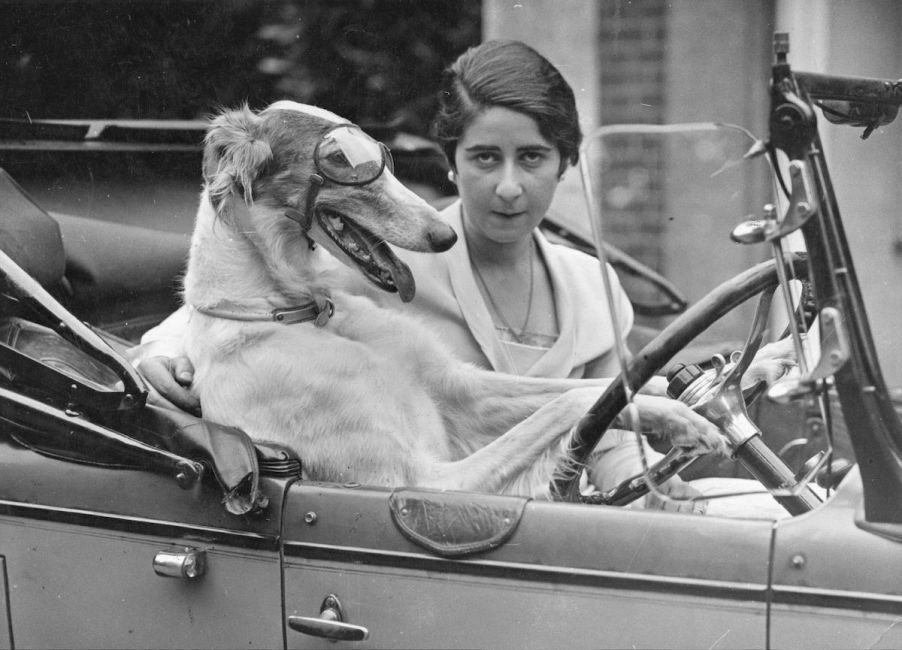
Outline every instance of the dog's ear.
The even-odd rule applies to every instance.
[[[223,112],[212,121],[205,138],[203,166],[204,179],[209,191],[210,199],[217,211],[232,192],[237,191],[248,204],[253,200],[253,183],[257,179],[273,156],[270,144],[259,136],[259,128],[260,118],[245,105],[239,109]]]

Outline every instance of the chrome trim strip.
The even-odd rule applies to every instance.
[[[902,596],[889,594],[882,594],[845,590],[781,585],[774,585],[773,590],[773,605],[789,605],[854,610],[858,611],[879,612],[898,615],[902,613]]]
[[[634,573],[556,566],[548,566],[480,559],[451,559],[419,553],[336,546],[323,544],[293,542],[286,540],[284,544],[284,556],[287,564],[293,557],[374,566],[405,568],[415,570],[486,576],[532,581],[552,581],[556,583],[585,585],[599,587],[673,593],[685,596],[695,596],[757,602],[764,606],[767,592],[765,583],[746,583],[666,576],[654,576]]]
[[[246,548],[262,550],[279,550],[279,541],[277,537],[270,537],[259,533],[145,518],[128,515],[95,512],[72,508],[30,504],[0,499],[0,517],[26,518],[57,523],[64,523],[99,529],[123,531],[138,534],[168,537],[196,538],[203,537],[211,542],[227,544]]]

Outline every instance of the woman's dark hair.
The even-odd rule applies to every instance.
[[[547,59],[522,42],[510,40],[492,40],[469,49],[444,71],[439,96],[439,108],[435,123],[435,133],[453,169],[457,143],[464,131],[479,114],[492,107],[502,107],[522,113],[534,119],[542,136],[557,146],[561,155],[561,172],[570,164],[577,164],[582,136],[573,91],[561,74]]]

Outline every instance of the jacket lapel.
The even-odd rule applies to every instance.
[[[452,290],[458,303],[467,326],[494,370],[514,374],[514,369],[503,348],[503,344],[495,334],[493,321],[478,287],[470,265],[467,243],[462,224],[461,203],[457,201],[443,211],[443,215],[449,224],[461,235],[456,245],[448,251],[449,272]]]
[[[541,253],[551,279],[555,307],[558,319],[559,335],[553,346],[542,355],[526,374],[535,377],[568,377],[575,363],[576,327],[576,313],[569,289],[564,284],[563,280],[566,276],[560,260],[554,253],[553,245],[542,235],[538,232],[533,235]]]
[[[494,370],[514,374],[516,370],[503,343],[496,334],[492,317],[483,299],[471,267],[462,221],[461,204],[459,200],[443,211],[443,217],[461,236],[456,245],[448,251],[449,272],[452,290],[468,327]],[[550,273],[561,334],[555,344],[527,372],[527,376],[546,377],[567,377],[572,367],[575,341],[574,332],[574,313],[571,301],[561,298],[567,295],[565,287],[561,286],[562,275],[551,245],[544,237],[536,232],[535,238]]]

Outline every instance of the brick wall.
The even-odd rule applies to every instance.
[[[602,2],[599,23],[599,49],[601,79],[600,124],[605,125],[629,123],[661,123],[666,115],[665,73],[668,3],[664,0],[645,0],[636,3]],[[606,142],[603,204],[604,216],[603,230],[605,239],[659,272],[661,231],[660,216],[662,199],[661,186],[656,174],[647,174],[648,169],[660,164],[661,152],[653,145],[642,146],[632,139],[612,139]],[[638,289],[627,286],[632,296]],[[624,284],[629,284],[629,277],[623,277]]]
[[[668,2],[664,0],[645,0],[636,3],[604,2],[601,6],[598,55],[601,62],[601,124],[644,122],[659,123],[664,115],[664,61],[666,46]]]

